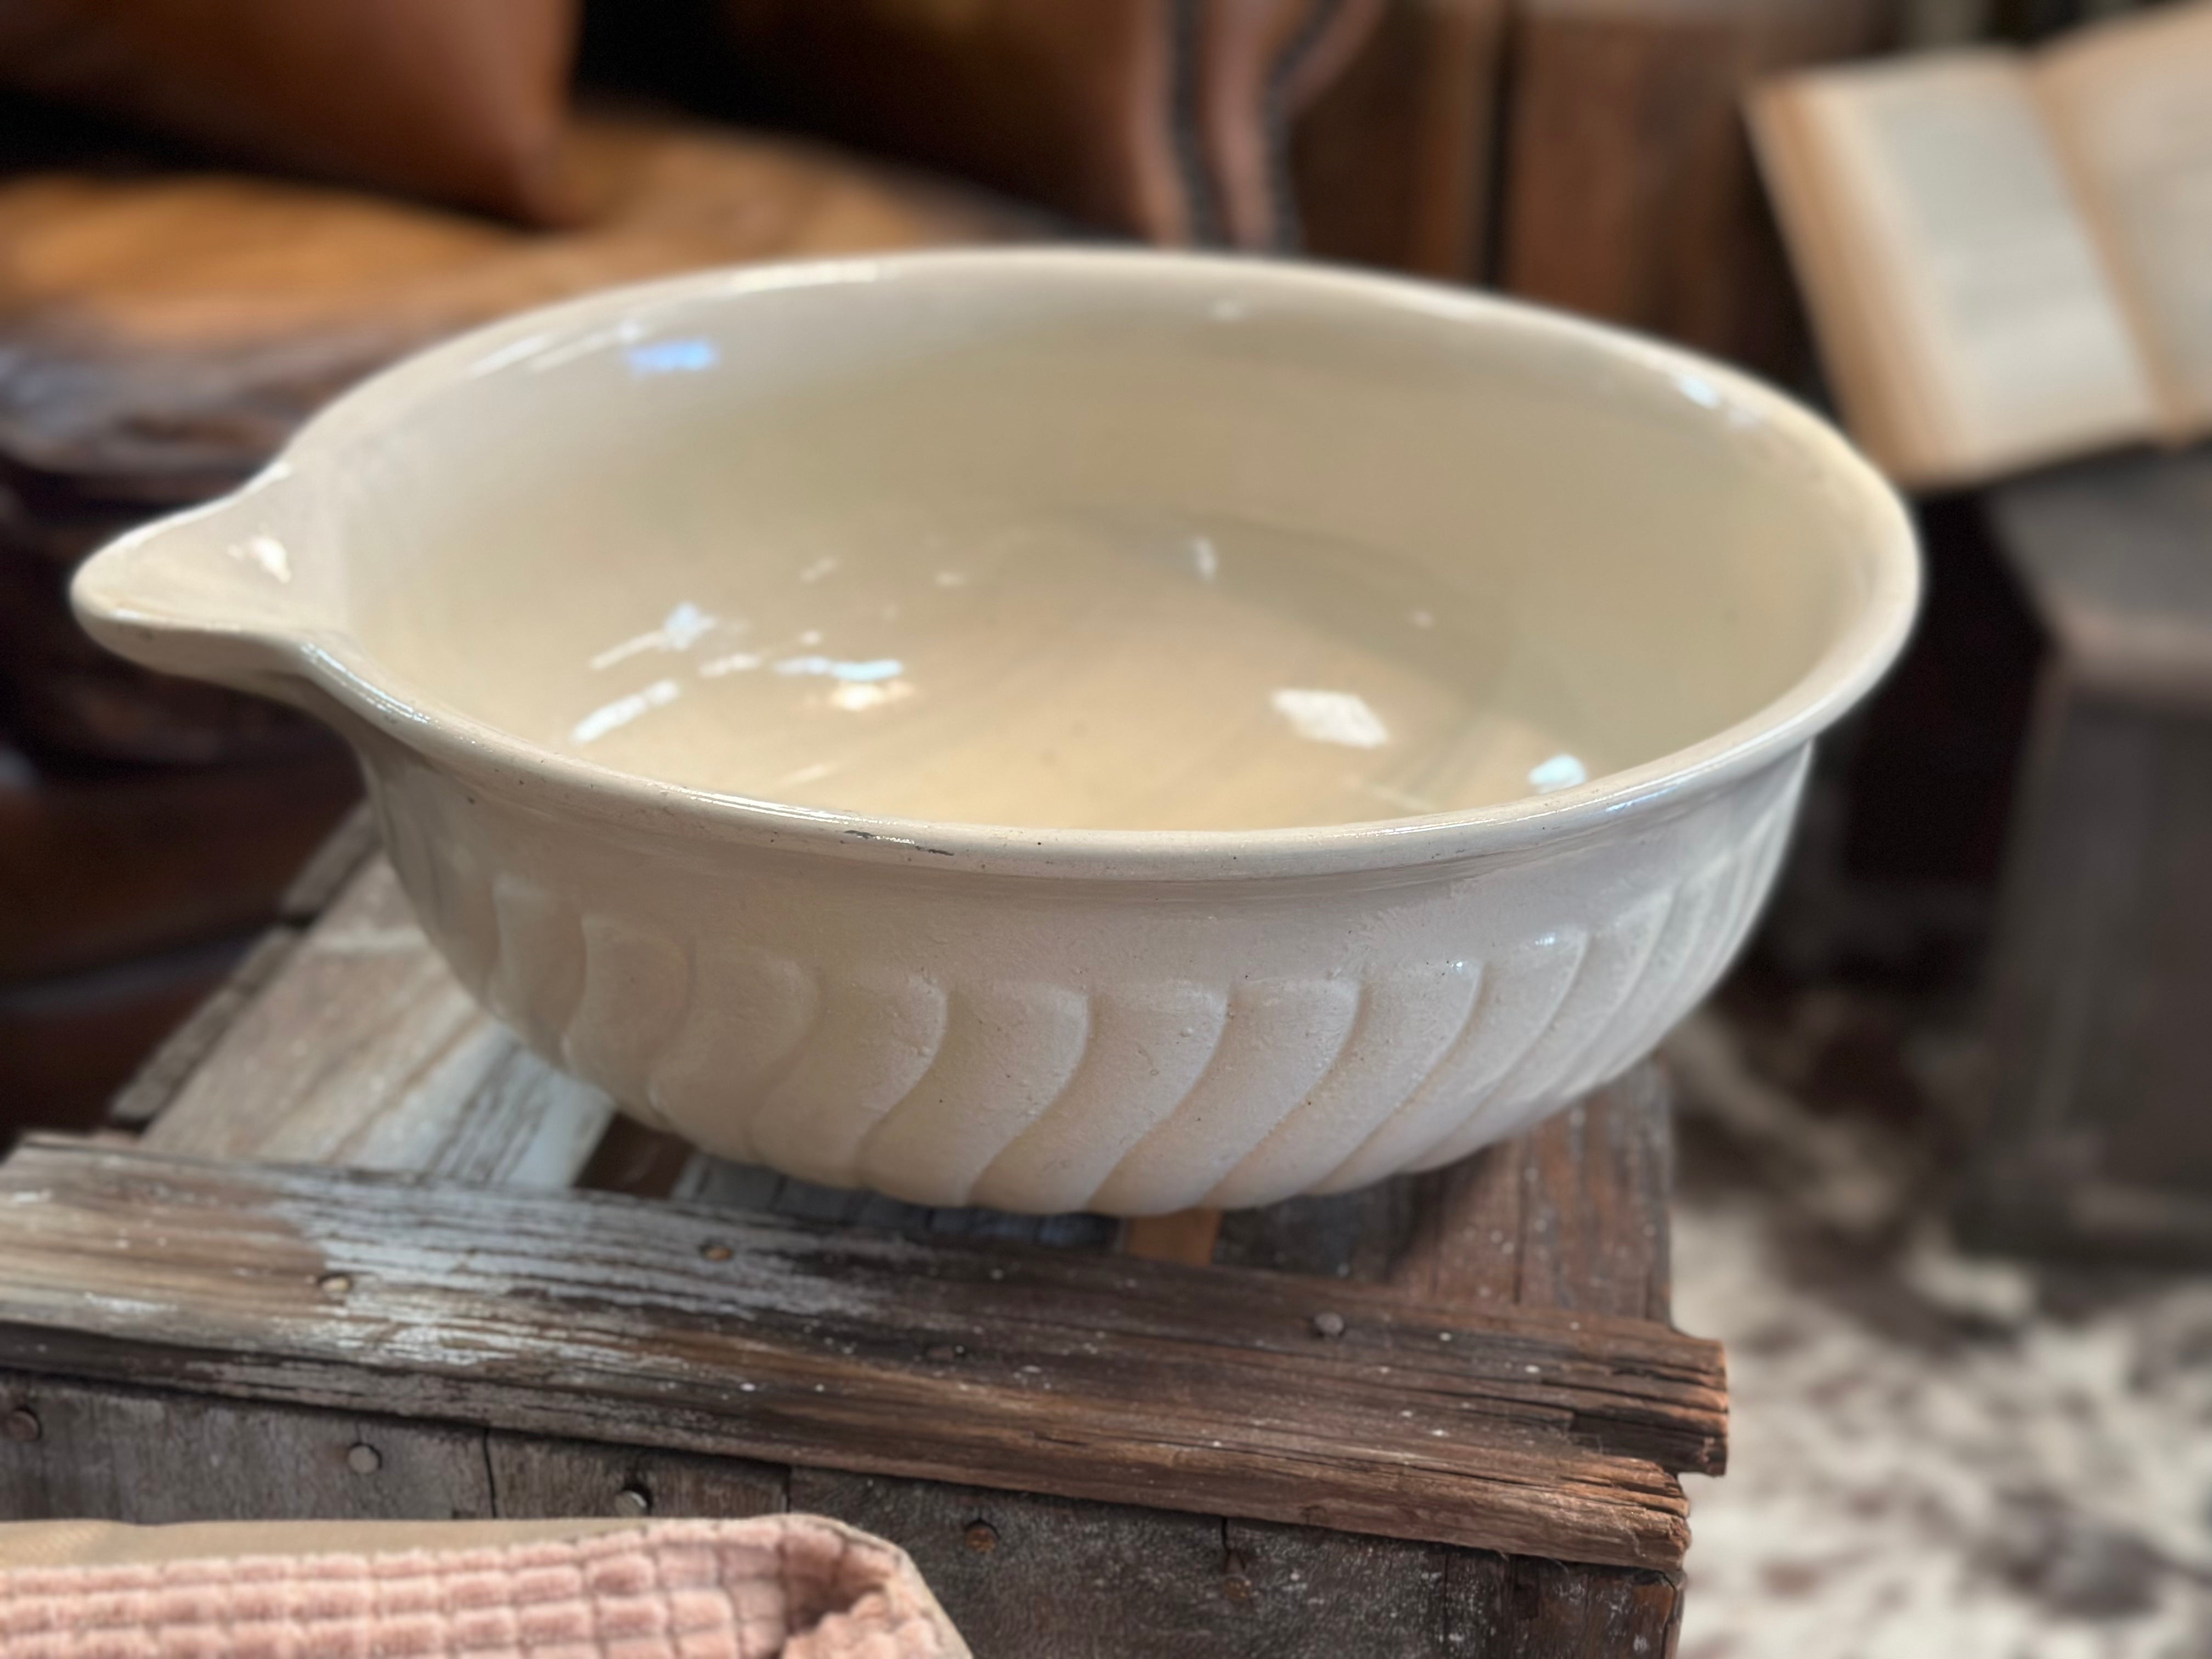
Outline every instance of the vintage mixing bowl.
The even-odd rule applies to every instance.
[[[425,928],[466,986],[550,1060],[714,1153],[929,1204],[1148,1213],[1333,1191],[1463,1157],[1623,1071],[1708,990],[1744,937],[1778,867],[1816,733],[1861,698],[1901,646],[1918,580],[1909,524],[1892,491],[1818,418],[1735,373],[1647,341],[1456,290],[1328,269],[1130,251],[962,252],[702,274],[524,314],[414,358],[340,398],[237,495],[125,537],[82,568],[74,598],[93,634],[143,665],[266,693],[315,712],[358,748],[389,852]]]

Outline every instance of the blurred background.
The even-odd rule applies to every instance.
[[[75,561],[121,529],[234,488],[325,398],[440,336],[569,293],[702,265],[952,243],[1107,238],[1321,258],[1483,287],[1646,331],[1733,361],[1824,407],[1850,377],[1852,263],[1818,208],[1774,202],[1745,116],[1755,90],[1813,65],[1976,50],[2010,64],[2135,8],[2083,0],[0,0],[0,1142],[27,1127],[87,1127],[160,1041],[224,981],[358,789],[336,741],[287,712],[106,659],[75,629],[64,596]],[[1909,656],[1869,709],[1828,742],[1783,890],[1747,961],[1668,1051],[1683,1098],[1677,1273],[1680,1322],[1729,1341],[1737,1400],[1735,1472],[1698,1489],[1686,1654],[2212,1654],[2212,483],[2194,453],[2105,435],[1911,483],[1929,563],[1928,607]],[[1954,167],[1936,125],[1891,159],[1907,173]]]

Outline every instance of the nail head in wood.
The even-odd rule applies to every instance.
[[[317,1287],[328,1295],[341,1296],[350,1291],[353,1282],[350,1275],[342,1273],[328,1273],[317,1279]]]
[[[347,1466],[357,1474],[367,1475],[375,1474],[381,1468],[381,1455],[374,1448],[365,1443],[356,1443],[349,1449],[346,1455]]]
[[[39,1440],[42,1433],[42,1426],[36,1414],[26,1407],[9,1411],[3,1419],[0,1419],[0,1431],[9,1441],[27,1443]]]
[[[732,1249],[726,1243],[710,1242],[702,1245],[700,1251],[702,1257],[709,1261],[722,1262],[732,1260]]]
[[[1346,1323],[1341,1315],[1333,1311],[1323,1311],[1313,1315],[1310,1323],[1315,1334],[1322,1339],[1334,1339],[1342,1337],[1346,1328]]]
[[[994,1528],[988,1522],[979,1519],[970,1523],[965,1529],[963,1536],[966,1546],[971,1552],[981,1554],[991,1553],[997,1547],[998,1535]]]
[[[628,1517],[641,1517],[652,1512],[651,1495],[641,1486],[626,1486],[617,1493],[614,1502],[616,1514]]]

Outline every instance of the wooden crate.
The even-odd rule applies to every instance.
[[[2015,805],[1989,999],[1992,1099],[1970,1182],[1961,1231],[1979,1243],[2059,1255],[2104,1254],[2212,1261],[2212,452],[2111,457],[2001,487],[1988,503],[1992,530],[2051,635]]]
[[[1518,1141],[1437,1174],[1255,1212],[1146,1224],[925,1210],[721,1164],[613,1115],[605,1100],[533,1058],[472,1006],[417,931],[388,867],[358,830],[304,878],[282,926],[122,1097],[100,1135],[26,1142],[0,1175],[0,1516],[168,1520],[249,1516],[830,1513],[891,1537],[910,1551],[979,1654],[1665,1654],[1679,1624],[1686,1506],[1674,1472],[1722,1468],[1726,1400],[1719,1351],[1667,1322],[1665,1100],[1648,1068]]]

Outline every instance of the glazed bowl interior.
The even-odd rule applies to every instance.
[[[883,818],[1107,830],[1286,829],[1450,812],[1591,789],[1747,727],[1836,668],[1881,582],[1865,501],[1843,489],[1818,424],[1747,382],[1623,337],[1412,285],[1234,264],[1094,255],[896,262],[681,284],[447,348],[326,416],[300,449],[301,468],[329,459],[313,528],[331,624],[361,678],[560,757],[702,792]]]

